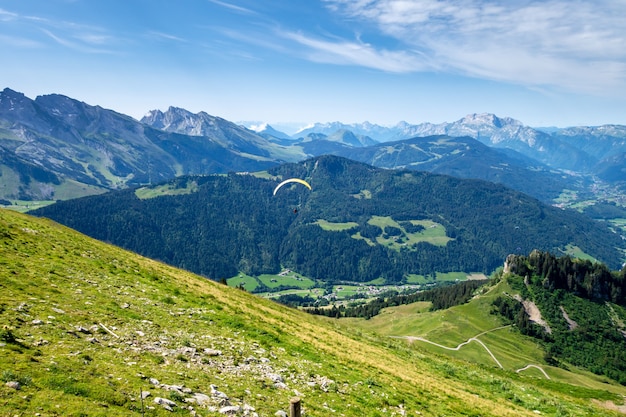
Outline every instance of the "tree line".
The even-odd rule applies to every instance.
[[[529,256],[511,256],[507,258],[507,263],[514,274],[531,278],[533,284],[543,286],[551,291],[561,289],[581,297],[592,300],[608,301],[618,304],[624,304],[626,300],[626,265],[619,271],[610,271],[606,264],[579,259],[568,256],[557,257],[549,252],[535,251],[531,252]]]

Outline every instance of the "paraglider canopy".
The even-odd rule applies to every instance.
[[[277,191],[284,185],[293,182],[302,184],[308,188],[310,191],[312,188],[309,183],[304,180],[297,178],[291,178],[283,181],[276,186],[273,192],[273,195],[276,195]]]

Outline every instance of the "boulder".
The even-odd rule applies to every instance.
[[[9,381],[4,384],[8,387],[16,390],[20,390],[21,388],[21,384],[17,381]]]
[[[157,397],[154,399],[154,403],[160,405],[165,409],[169,411],[173,411],[173,410],[176,406],[175,402],[161,397]]]
[[[233,416],[238,414],[242,411],[240,406],[226,406],[219,409],[219,413],[222,414],[229,415]]]

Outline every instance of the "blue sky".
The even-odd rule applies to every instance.
[[[139,118],[150,110],[176,106],[195,112],[203,111],[233,121],[264,121],[274,125],[340,121],[346,123],[370,122],[390,126],[402,120],[411,123],[455,121],[471,113],[488,112],[517,119],[530,126],[626,124],[626,2],[622,0],[498,0],[179,0],[0,0],[0,88],[8,87],[32,97],[55,92]]]

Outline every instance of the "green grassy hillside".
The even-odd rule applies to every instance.
[[[345,326],[343,322],[308,315],[86,237],[52,222],[0,209],[0,375],[0,415],[83,416],[181,415],[216,416],[229,405],[239,415],[273,416],[279,410],[287,410],[291,397],[300,396],[305,416],[445,416],[620,415],[602,406],[608,401],[621,404],[623,392],[612,386],[577,387],[554,379],[545,381],[532,372],[526,375],[487,364],[474,364],[433,352],[431,348]],[[463,337],[476,335],[468,330]]]
[[[432,353],[470,362],[495,367],[518,374],[524,378],[537,378],[545,382],[559,382],[594,389],[606,390],[622,395],[626,394],[626,388],[605,378],[569,365],[566,370],[548,365],[545,360],[545,350],[533,338],[522,335],[516,328],[503,322],[499,316],[491,314],[493,300],[500,295],[514,293],[506,280],[502,280],[492,287],[485,288],[483,293],[474,297],[470,302],[444,310],[429,311],[430,302],[421,302],[385,309],[378,315],[368,320],[360,319],[341,319],[347,325],[392,338],[404,340],[417,350],[426,350]]]

